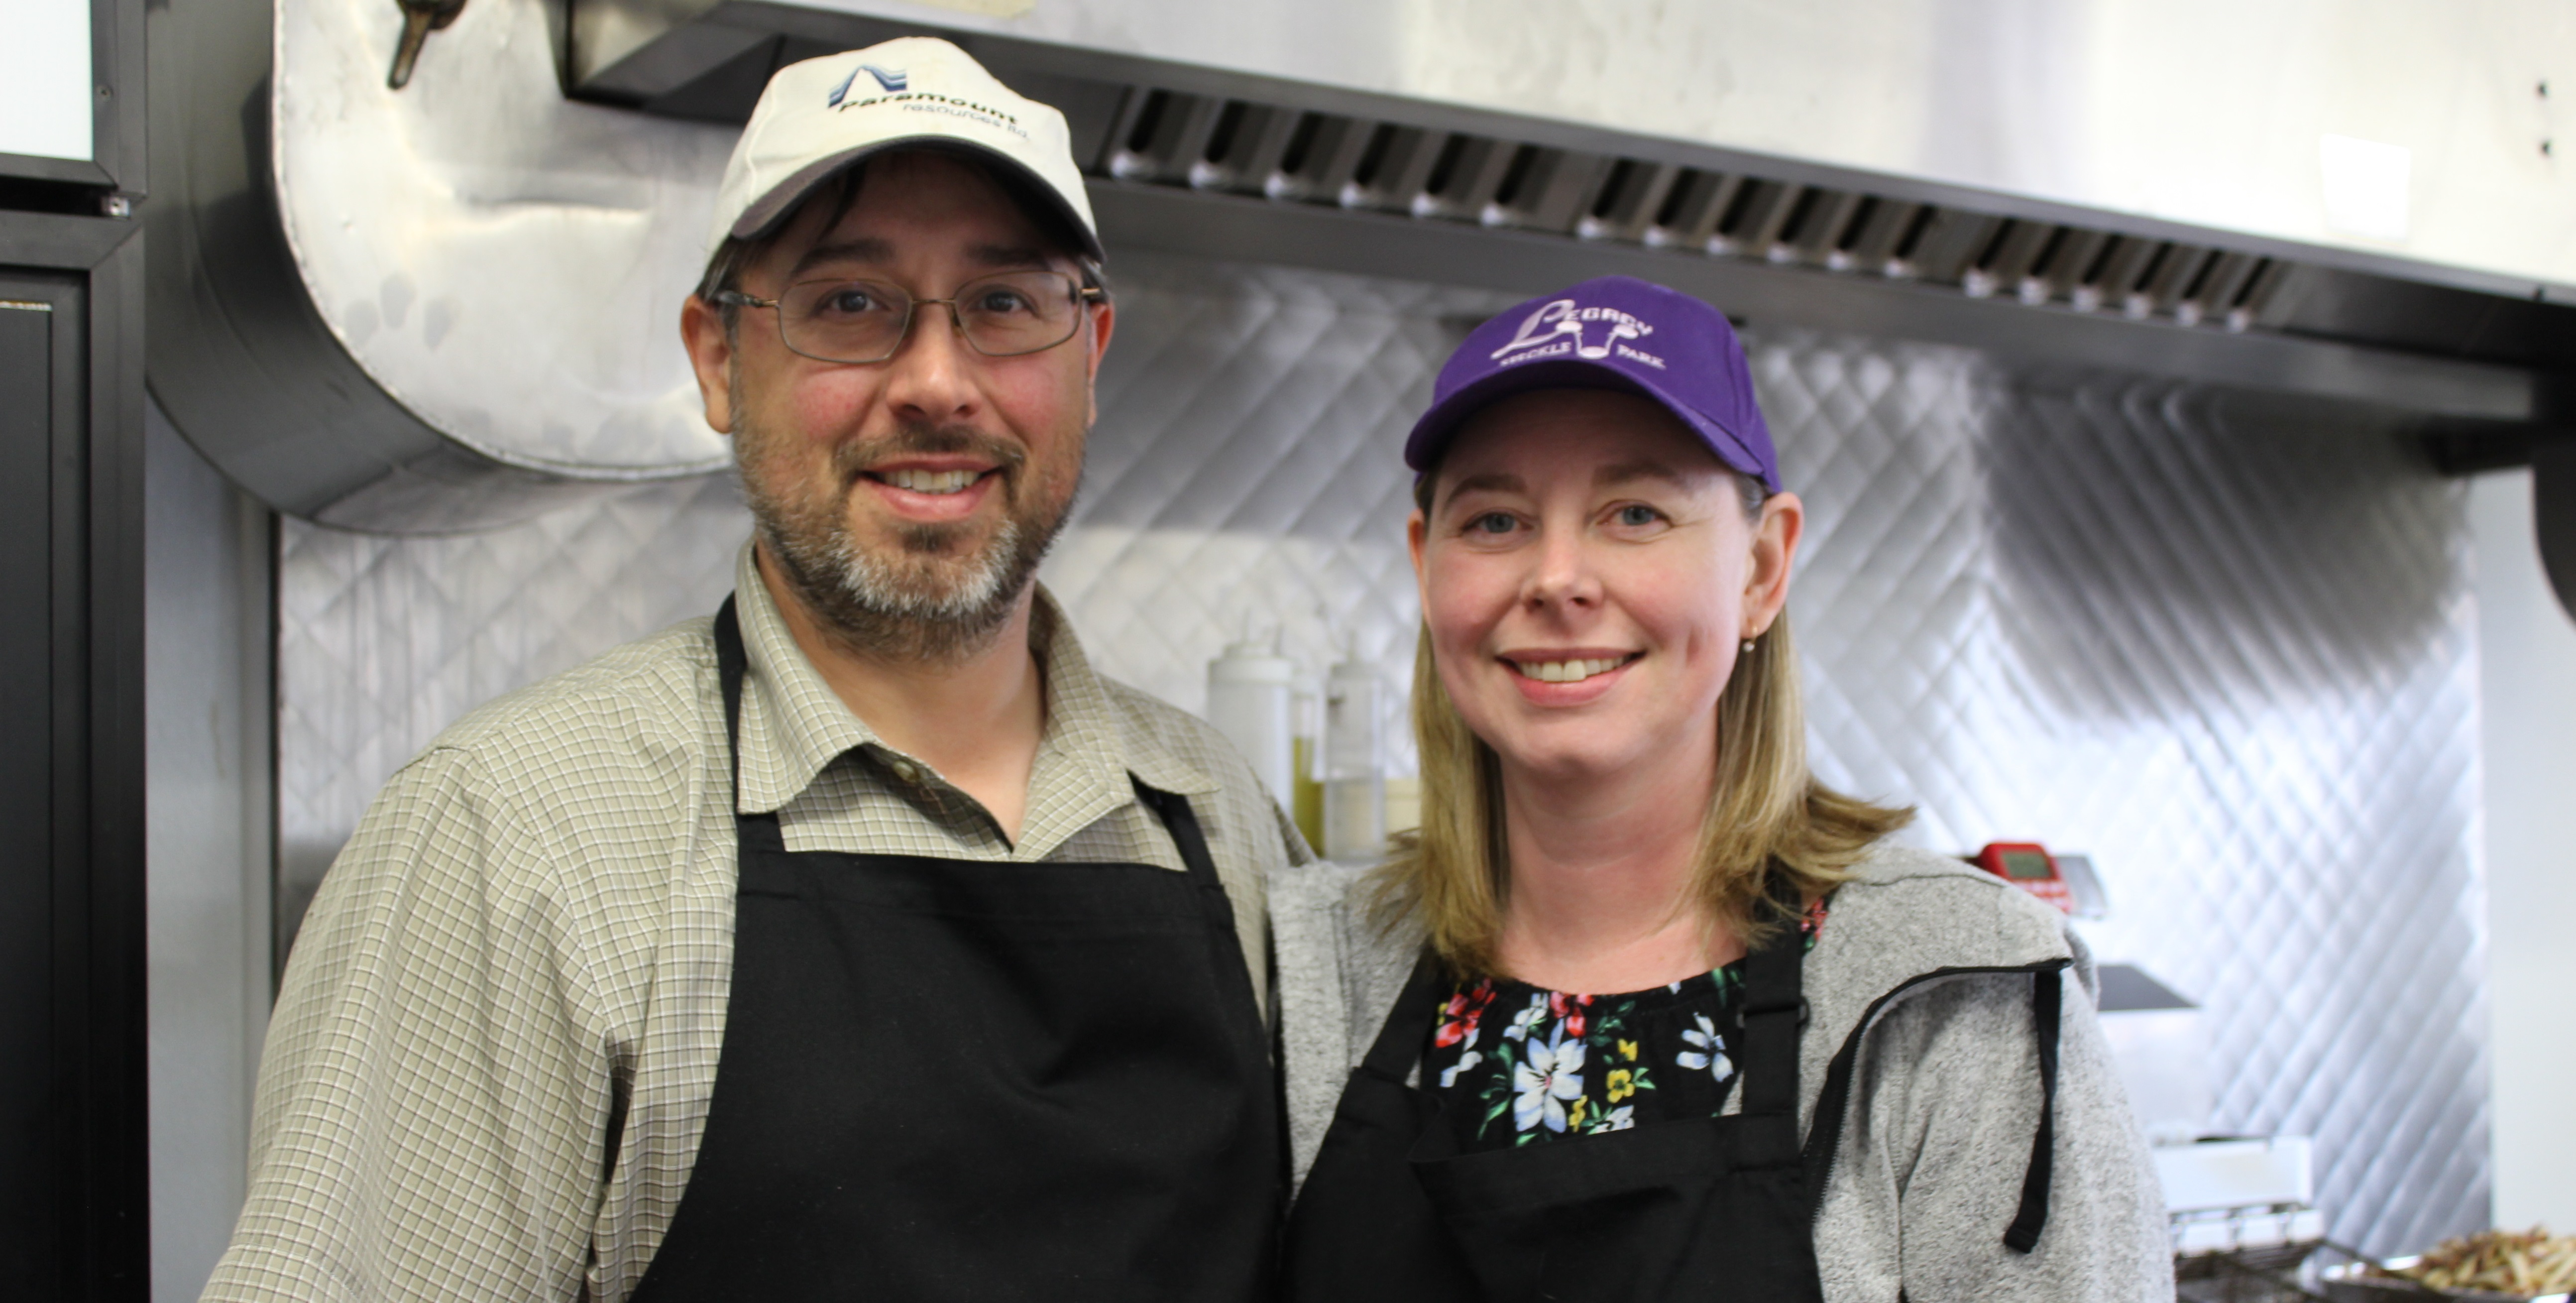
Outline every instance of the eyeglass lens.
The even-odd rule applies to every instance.
[[[791,286],[780,300],[780,321],[786,344],[797,353],[832,362],[872,362],[887,359],[898,349],[917,304],[902,288],[868,280],[804,281]],[[969,345],[981,354],[998,357],[1038,352],[1069,340],[1079,326],[1079,282],[1058,272],[1005,272],[961,284],[948,301]]]

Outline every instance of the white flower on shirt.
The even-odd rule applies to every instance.
[[[1442,1071],[1440,1078],[1440,1084],[1443,1089],[1452,1088],[1458,1076],[1478,1064],[1482,1059],[1481,1053],[1471,1049],[1463,1054],[1458,1062]]]
[[[1634,1106],[1621,1106],[1585,1126],[1586,1135],[1631,1129],[1634,1125]]]
[[[1549,1012],[1545,993],[1533,994],[1530,1006],[1515,1013],[1510,1026],[1502,1033],[1508,1038],[1525,1040]]]
[[[1684,1043],[1697,1048],[1683,1050],[1676,1055],[1676,1062],[1685,1069],[1707,1069],[1716,1081],[1722,1082],[1734,1075],[1731,1061],[1724,1051],[1722,1042],[1710,1018],[1702,1014],[1695,1014],[1696,1030],[1685,1030],[1681,1033]]]
[[[1566,1102],[1582,1098],[1585,1045],[1581,1040],[1566,1042],[1560,1033],[1553,1043],[1529,1042],[1524,1058],[1514,1068],[1514,1085],[1518,1094],[1513,1112],[1517,1129],[1526,1132],[1543,1123],[1549,1130],[1561,1133],[1567,1130]]]

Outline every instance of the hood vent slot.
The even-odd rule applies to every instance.
[[[1095,171],[1117,180],[1540,233],[1951,287],[1965,296],[2238,333],[2286,324],[2265,310],[2293,279],[2291,263],[2262,255],[2077,225],[1995,215],[1885,194],[1512,141],[1507,138],[1154,88],[1128,90]]]

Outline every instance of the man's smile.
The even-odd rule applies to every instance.
[[[897,518],[913,523],[944,523],[971,517],[1004,479],[1003,467],[987,455],[899,453],[856,470],[854,489],[862,486]]]
[[[903,469],[881,473],[871,473],[869,477],[894,487],[932,495],[952,494],[963,490],[980,478],[981,473],[970,471],[938,471]]]

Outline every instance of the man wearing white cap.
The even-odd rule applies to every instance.
[[[1098,276],[1102,254],[1060,114],[1015,95],[948,43],[913,38],[787,67],[771,81],[724,175],[707,275],[682,317],[711,425],[731,435],[756,526],[725,608],[486,706],[451,729],[389,784],[323,883],[290,962],[261,1071],[249,1201],[208,1299],[1245,1299],[1266,1294],[1283,1167],[1265,1016],[1264,876],[1305,851],[1247,767],[1206,724],[1095,675],[1033,572],[1071,506],[1114,312]]]

